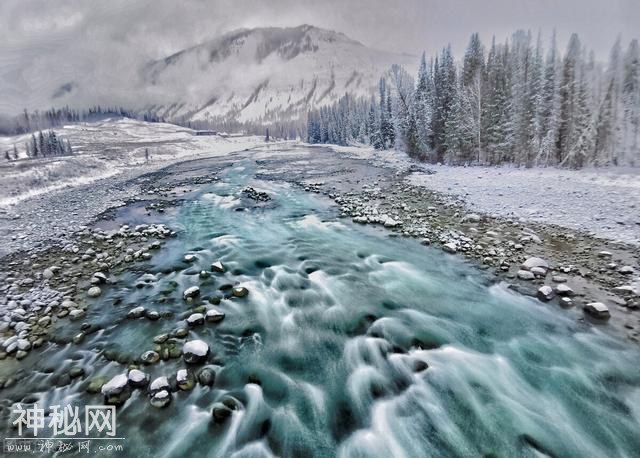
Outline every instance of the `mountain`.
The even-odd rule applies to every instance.
[[[331,103],[346,93],[362,96],[376,94],[379,77],[395,62],[413,70],[417,60],[415,56],[391,53],[370,48],[340,33],[307,25],[290,28],[277,28],[273,27],[236,30],[214,39],[181,51],[162,59],[148,63],[141,70],[141,80],[144,87],[154,95],[154,100],[164,99],[162,103],[150,104],[145,109],[163,118],[197,121],[231,119],[241,122],[270,122],[300,118],[308,109]]]

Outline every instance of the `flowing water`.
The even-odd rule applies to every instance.
[[[473,456],[564,456],[587,457],[640,456],[640,361],[638,348],[606,333],[604,329],[578,322],[574,313],[515,294],[483,272],[454,256],[339,219],[330,201],[282,183],[256,181],[249,161],[231,167],[217,182],[204,187],[164,221],[181,232],[142,268],[128,272],[90,308],[87,320],[104,326],[80,345],[53,345],[42,351],[41,361],[19,387],[31,394],[23,400],[46,405],[100,403],[100,396],[84,394],[85,381],[52,389],[51,376],[81,363],[90,377],[101,374],[111,376],[123,372],[123,366],[100,357],[103,348],[136,355],[153,348],[152,337],[175,328],[186,307],[180,293],[190,285],[200,285],[204,296],[218,293],[224,284],[244,284],[251,293],[245,298],[223,299],[218,308],[227,314],[222,322],[191,329],[188,339],[199,338],[210,343],[217,375],[214,388],[197,385],[192,391],[174,393],[171,405],[161,410],[151,406],[145,393],[139,390],[118,410],[118,436],[124,436],[124,454],[131,456],[374,456],[378,457]],[[155,321],[125,319],[126,311],[136,305],[176,312],[175,318]],[[211,420],[211,406],[227,394],[242,403],[227,421],[218,425]],[[271,202],[252,206],[241,200],[241,190],[248,184],[272,194]],[[180,359],[144,367],[151,376],[172,375],[185,364]],[[220,259],[228,270],[204,280],[197,274]],[[198,260],[189,267],[181,261],[185,253],[194,253]]]

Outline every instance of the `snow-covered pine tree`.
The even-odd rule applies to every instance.
[[[484,122],[483,117],[484,113],[485,71],[484,48],[478,33],[471,34],[471,37],[465,55],[461,77],[465,94],[460,94],[469,110],[466,117],[467,127],[468,134],[473,136],[474,140],[472,144],[471,150],[465,153],[468,157],[463,158],[465,162],[469,162],[473,161],[480,162],[486,160],[482,157],[483,131]]]
[[[379,124],[377,137],[374,146],[377,149],[385,149],[387,144],[387,140],[386,133],[387,129],[386,110],[386,86],[385,79],[381,78],[379,82]]]
[[[34,133],[33,135],[32,133],[31,146],[32,144],[31,149],[32,157],[38,157],[39,153],[38,146],[39,148],[39,144]]]
[[[487,60],[487,99],[484,119],[486,136],[485,144],[486,154],[486,161],[490,164],[500,163],[506,155],[509,146],[506,141],[507,133],[509,129],[509,91],[510,87],[507,73],[508,45],[496,45],[494,36]]]
[[[560,86],[560,114],[558,134],[558,147],[556,153],[555,164],[561,164],[565,159],[565,157],[573,148],[580,134],[577,124],[577,120],[579,88],[578,84],[581,70],[582,62],[581,54],[582,50],[581,44],[577,34],[573,33],[569,41],[568,48],[563,61]]]
[[[551,45],[547,55],[544,72],[540,105],[540,119],[542,135],[536,160],[536,164],[547,166],[552,164],[553,160],[557,157],[558,139],[558,130],[560,122],[560,106],[559,61],[556,42],[556,34],[554,29],[551,41]]]
[[[391,92],[387,90],[387,98],[385,108],[385,121],[384,134],[386,146],[388,148],[394,147],[395,143],[395,131],[393,115],[392,103]]]
[[[624,64],[622,90],[622,97],[624,110],[623,123],[623,134],[622,149],[624,156],[623,163],[627,165],[634,165],[636,166],[640,164],[640,47],[637,39],[633,39],[630,43],[624,57]]]
[[[457,89],[456,80],[456,70],[450,45],[443,49],[439,61],[437,58],[434,64],[434,98],[432,122],[432,127],[434,142],[434,148],[436,152],[435,158],[438,162],[443,160],[446,151],[445,128],[449,117],[451,113]]]
[[[418,145],[416,139],[417,132],[416,131],[414,108],[414,83],[413,79],[405,69],[398,65],[393,65],[391,69],[391,77],[393,88],[397,97],[395,107],[395,111],[390,113],[391,106],[390,101],[391,90],[388,91],[387,104],[387,117],[394,120],[396,135],[395,132],[390,132],[391,139],[395,139],[395,144],[400,148],[405,150],[412,156],[417,156],[418,152]],[[410,127],[412,138],[409,143],[409,133]]]
[[[431,120],[432,114],[431,97],[431,93],[430,89],[431,85],[426,63],[425,53],[423,52],[421,59],[416,87],[414,97],[414,104],[415,119],[417,134],[417,153],[419,157],[425,160],[429,159],[429,152],[431,148]]]

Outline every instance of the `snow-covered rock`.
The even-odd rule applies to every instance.
[[[202,362],[206,359],[209,353],[209,347],[207,343],[201,340],[192,340],[185,343],[182,350],[184,360],[188,363],[193,364],[197,363]]]

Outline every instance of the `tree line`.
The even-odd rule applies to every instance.
[[[32,134],[30,140],[25,143],[24,148],[27,158],[37,158],[69,155],[73,154],[73,149],[68,139],[64,139],[60,137],[52,130],[48,131],[39,131],[38,134]],[[14,143],[12,150],[5,151],[5,160],[17,160],[19,156],[17,147]]]
[[[110,117],[127,117],[133,119],[143,120],[149,122],[165,122],[163,118],[153,115],[152,113],[126,109],[122,107],[103,107],[98,105],[84,110],[74,109],[67,106],[60,108],[53,108],[42,111],[37,110],[32,112],[25,110],[19,115],[8,118],[0,118],[0,135],[10,136],[17,135],[49,129],[71,123],[96,121]]]
[[[587,51],[576,34],[571,36],[564,54],[558,51],[554,32],[548,50],[544,49],[540,33],[535,40],[530,31],[517,31],[506,42],[498,43],[493,39],[487,51],[478,34],[472,34],[462,62],[455,62],[449,45],[428,61],[423,53],[416,80],[401,66],[395,65],[380,78],[377,96],[358,100],[347,94],[334,104],[310,111],[307,117],[307,140],[311,143],[331,143],[335,144],[364,143],[379,149],[398,148],[421,160],[454,164],[495,164],[510,163],[526,166],[560,166],[578,168],[587,165],[640,165],[640,47],[634,38],[624,50],[619,39],[613,46],[607,64],[597,63],[593,52]]]

